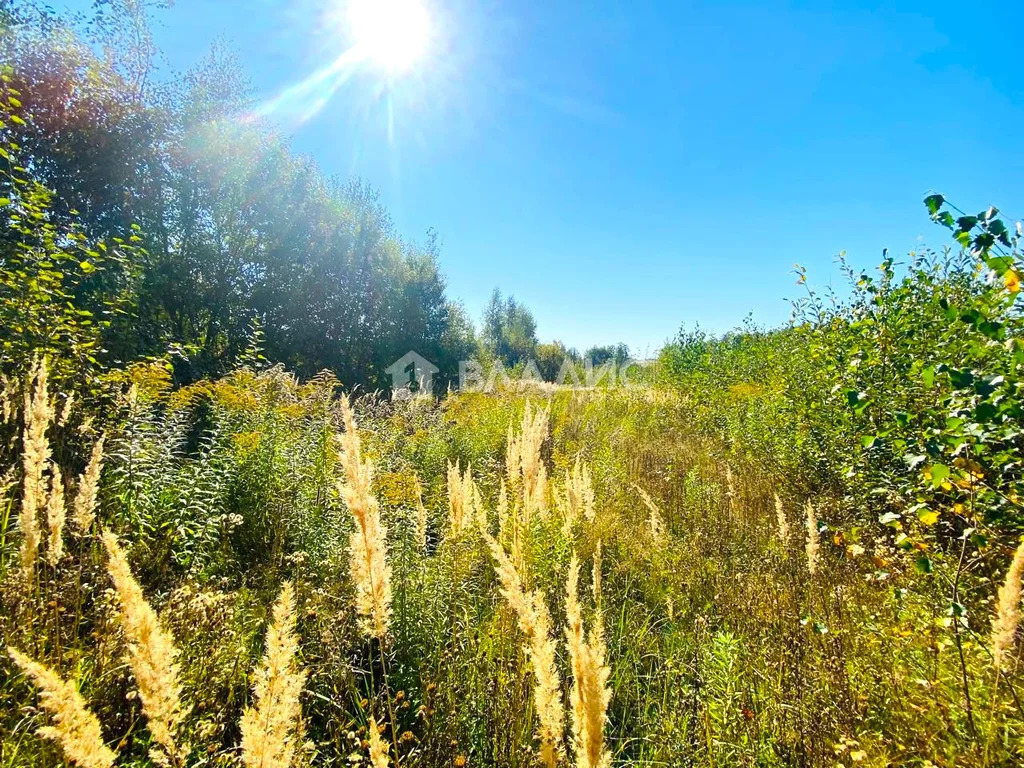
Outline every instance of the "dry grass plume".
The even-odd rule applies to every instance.
[[[19,525],[22,535],[19,555],[26,582],[30,581],[34,573],[42,536],[39,516],[45,504],[46,495],[45,472],[50,460],[51,450],[46,434],[53,416],[47,389],[47,365],[45,359],[36,365],[32,377],[33,385],[30,393],[26,392],[24,400],[23,465],[23,497]]]
[[[611,768],[611,755],[604,745],[604,725],[611,692],[608,686],[610,671],[605,660],[606,652],[600,620],[596,621],[587,638],[584,632],[582,610],[578,597],[579,561],[573,552],[568,570],[566,611],[567,615],[566,635],[574,681],[571,690],[573,744],[576,757],[576,768]]]
[[[462,471],[459,462],[453,464],[449,461],[447,473],[449,528],[452,535],[458,536],[474,524],[486,524],[486,515],[478,488],[473,478],[471,465],[467,465],[466,470]]]
[[[244,712],[240,724],[242,736],[242,757],[246,768],[288,768],[292,763],[302,733],[300,696],[305,680],[305,674],[300,668],[296,659],[298,645],[294,591],[291,583],[285,582],[272,613],[272,622],[267,631],[265,653],[260,669],[256,672],[253,693],[254,705]]]
[[[663,541],[667,534],[667,528],[662,514],[660,509],[647,492],[637,484],[634,484],[634,488],[640,496],[642,501],[648,510],[648,527],[652,537],[657,541]]]
[[[389,765],[388,750],[388,743],[380,736],[383,728],[378,726],[375,719],[371,717],[369,721],[368,732],[368,744],[370,760],[372,768],[385,768]]]
[[[820,535],[815,507],[808,501],[805,506],[807,539],[806,540],[806,554],[808,570],[811,575],[815,574],[817,570],[819,549],[820,545]]]
[[[46,507],[46,514],[48,534],[47,561],[52,567],[56,567],[63,555],[63,533],[66,515],[63,480],[61,472],[57,465],[51,465],[51,488]]]
[[[992,624],[992,650],[996,668],[1004,668],[1007,654],[1013,645],[1015,636],[1022,618],[1020,609],[1022,592],[1022,579],[1024,579],[1024,543],[1020,543],[1007,571],[1004,582],[998,590],[997,603],[997,611]]]
[[[126,557],[114,534],[106,533],[102,538],[108,554],[108,569],[116,590],[120,605],[119,620],[124,631],[128,646],[128,662],[134,676],[150,732],[159,747],[151,752],[151,758],[161,765],[183,765],[187,751],[178,739],[180,726],[185,714],[181,701],[181,692],[179,682],[178,652],[170,635],[161,627],[156,613],[146,600],[139,585],[132,574]]]
[[[99,482],[102,469],[103,454],[105,437],[101,435],[93,446],[90,459],[85,471],[79,478],[78,489],[75,499],[73,518],[78,532],[85,533],[90,529],[95,519]]]
[[[774,493],[774,501],[776,514],[777,530],[780,540],[784,543],[789,542],[790,530],[789,523],[787,518],[782,500],[777,493]]]
[[[32,680],[39,692],[41,706],[52,716],[54,725],[41,727],[36,731],[40,737],[60,743],[67,760],[82,768],[112,768],[116,758],[115,753],[104,744],[100,723],[95,715],[89,710],[83,697],[77,689],[49,668],[32,660],[15,649],[8,647],[8,653],[24,674]]]
[[[527,637],[526,650],[532,664],[534,675],[534,702],[539,722],[540,757],[546,768],[554,768],[564,753],[563,737],[564,713],[560,691],[560,682],[556,665],[556,644],[551,635],[550,615],[542,594],[536,591],[527,593],[515,565],[497,541],[487,535],[487,543],[497,563],[496,570],[502,594],[516,615],[520,629]]]
[[[356,523],[356,530],[350,535],[350,570],[356,591],[356,608],[361,630],[365,636],[372,636],[382,640],[387,636],[391,618],[391,570],[386,561],[386,529],[381,522],[378,502],[372,492],[373,470],[372,462],[362,460],[361,444],[351,406],[347,398],[342,398],[341,407],[345,430],[338,438],[341,445],[341,461],[344,477],[340,485],[340,492]]]

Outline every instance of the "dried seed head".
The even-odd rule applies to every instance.
[[[24,674],[32,680],[38,690],[42,707],[53,717],[54,726],[40,727],[37,732],[40,737],[52,740],[60,744],[67,760],[82,768],[113,768],[116,756],[104,743],[100,724],[95,715],[89,710],[83,697],[76,688],[47,667],[34,661],[10,646],[7,652]]]
[[[246,768],[289,768],[302,741],[301,693],[305,680],[305,673],[300,669],[297,661],[298,639],[295,631],[296,615],[294,591],[290,583],[286,582],[274,607],[272,622],[267,632],[265,653],[261,667],[256,674],[253,692],[254,705],[244,712],[240,724],[242,736],[242,757]]]
[[[526,651],[530,658],[534,674],[534,702],[539,722],[540,758],[547,768],[554,768],[564,752],[563,737],[564,712],[560,691],[560,681],[556,664],[556,644],[551,635],[550,615],[542,594],[538,592],[526,593],[521,578],[512,561],[497,541],[485,533],[485,540],[497,563],[496,570],[502,593],[515,614],[521,631],[527,636]]]
[[[340,484],[340,492],[356,524],[356,529],[350,536],[350,571],[356,590],[356,608],[361,630],[365,636],[384,640],[388,632],[391,616],[391,570],[386,561],[386,529],[381,523],[378,502],[372,492],[373,464],[368,460],[364,461],[361,456],[361,444],[351,406],[347,398],[341,398],[341,408],[345,429],[338,437],[341,447],[341,461],[344,477]]]
[[[777,522],[777,529],[780,540],[784,543],[788,542],[790,533],[789,523],[788,522],[782,500],[776,492],[774,498]]]
[[[506,456],[506,469],[510,488],[520,493],[523,512],[527,522],[537,515],[546,517],[549,512],[547,470],[542,459],[541,449],[547,435],[549,415],[549,409],[534,411],[528,400],[524,412],[519,434],[516,434],[510,425],[507,441]]]
[[[470,528],[474,524],[486,523],[486,518],[478,488],[473,480],[471,465],[467,465],[466,469],[462,472],[459,461],[453,464],[449,461],[447,474],[448,488],[449,516],[449,528],[452,535],[457,537]]]
[[[568,570],[566,611],[567,617],[566,637],[573,674],[573,685],[571,690],[573,741],[577,768],[610,768],[612,754],[605,748],[603,730],[611,692],[607,684],[611,673],[605,662],[605,648],[600,621],[595,622],[588,639],[584,633],[582,611],[578,598],[579,561],[573,552]]]
[[[993,620],[992,633],[992,645],[994,661],[998,669],[1006,665],[1007,653],[1012,647],[1022,617],[1021,612],[1022,580],[1024,576],[1024,543],[1021,543],[1016,550],[1003,583],[998,590],[997,613]]]
[[[79,478],[78,492],[75,499],[74,512],[74,519],[77,530],[83,534],[87,532],[95,519],[99,482],[101,474],[105,435],[101,435],[93,447],[90,459],[85,471]]]
[[[663,541],[667,535],[667,529],[661,511],[650,496],[643,488],[634,483],[634,488],[640,496],[649,513],[648,522],[650,532],[655,541]]]
[[[51,466],[51,487],[46,509],[48,536],[47,560],[51,566],[55,567],[63,555],[63,532],[66,516],[63,481],[60,469],[56,464]]]
[[[811,575],[815,574],[817,570],[817,565],[820,542],[820,534],[816,512],[813,506],[809,500],[805,505],[807,537],[806,546],[806,551],[808,570]]]
[[[39,517],[47,498],[44,475],[52,453],[46,434],[53,416],[47,389],[47,363],[44,359],[35,366],[31,379],[33,383],[31,393],[26,392],[24,402],[23,461],[23,500],[19,523],[22,534],[20,558],[26,582],[31,580],[36,564],[41,538]]]
[[[63,405],[57,419],[57,426],[64,426],[69,419],[74,405],[74,393],[70,392],[65,397]]]
[[[151,753],[151,758],[162,764],[183,764],[188,750],[178,741],[180,725],[185,715],[181,700],[177,659],[178,652],[170,635],[161,627],[155,612],[146,600],[140,587],[132,574],[126,557],[115,536],[108,532],[103,535],[103,542],[108,553],[108,571],[113,581],[120,605],[119,619],[128,643],[128,663],[134,675],[151,735],[160,748]]]
[[[372,768],[387,768],[388,764],[388,746],[381,736],[383,728],[378,726],[374,718],[371,717],[369,721],[368,735],[369,753]]]
[[[577,520],[582,519],[592,522],[595,517],[595,500],[592,482],[589,470],[578,455],[572,470],[566,470],[564,485],[559,500],[563,515],[563,528],[567,536],[570,535]]]

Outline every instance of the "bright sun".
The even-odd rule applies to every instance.
[[[357,53],[393,76],[409,70],[425,53],[431,32],[430,18],[422,0],[349,0],[348,11],[348,22]]]

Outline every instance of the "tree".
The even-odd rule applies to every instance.
[[[484,346],[490,354],[509,366],[514,366],[533,357],[537,346],[536,323],[530,310],[511,295],[506,300],[496,287],[484,312],[482,333]]]
[[[132,241],[141,241],[137,235],[106,241],[89,237],[77,220],[63,221],[51,215],[55,199],[53,193],[35,179],[21,156],[22,150],[12,136],[14,128],[27,124],[21,116],[21,92],[12,85],[14,71],[7,67],[0,70],[0,354],[0,372],[23,375],[41,355],[50,358],[51,375],[65,387],[89,387],[100,366],[102,332],[125,306],[127,285],[107,275],[113,269],[115,275],[131,274],[130,266],[139,253]]]
[[[327,180],[311,161],[296,156],[282,137],[257,119],[238,120],[250,107],[248,85],[232,55],[217,47],[193,70],[158,88],[150,76],[155,49],[147,25],[148,10],[165,4],[140,0],[102,0],[87,33],[91,46],[56,17],[32,4],[0,43],[4,56],[17,63],[17,88],[25,94],[25,111],[34,117],[12,129],[39,181],[54,192],[49,215],[66,226],[73,220],[93,239],[113,236],[136,224],[147,249],[138,265],[134,315],[104,331],[111,356],[122,360],[179,348],[174,375],[183,382],[226,371],[247,346],[253,320],[263,323],[267,356],[307,376],[329,367],[347,384],[383,385],[387,366],[410,349],[438,361],[466,340],[466,328],[458,325],[447,334],[450,311],[437,261],[437,237],[430,232],[423,248],[400,239],[376,193],[364,185]],[[513,327],[525,329],[522,312],[515,310]],[[113,263],[103,279],[121,280]]]
[[[459,362],[474,360],[480,356],[480,345],[473,322],[461,303],[448,302],[446,306],[447,320],[441,339],[441,352],[435,362],[441,370],[438,379],[439,387],[443,389],[458,382]]]
[[[594,366],[599,366],[609,362],[613,362],[617,365],[621,365],[630,359],[630,352],[627,345],[620,343],[616,345],[597,346],[589,348],[584,354],[584,358],[591,361]]]
[[[535,352],[535,358],[539,370],[544,380],[550,382],[555,381],[566,359],[575,361],[576,356],[573,350],[567,349],[563,343],[557,340],[552,342],[538,345]]]

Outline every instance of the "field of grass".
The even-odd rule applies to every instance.
[[[0,665],[0,765],[382,766],[1012,766],[1024,758],[1017,623],[1024,549],[994,552],[992,576],[966,578],[950,608],[946,563],[920,567],[922,546],[903,548],[890,536],[850,529],[841,500],[769,471],[706,429],[705,407],[675,387],[458,394],[396,403],[364,395],[350,404],[329,375],[302,384],[279,368],[242,368],[219,380],[173,390],[162,367],[141,365],[110,374],[102,409],[64,396],[41,363],[23,382],[7,381],[4,396],[0,638],[10,654]]]
[[[54,12],[44,0],[0,0],[0,768],[1009,768],[1024,765],[1024,662],[1020,607],[1024,579],[1024,227],[991,207],[973,216],[932,193],[923,201],[948,247],[884,256],[877,269],[858,269],[839,259],[848,284],[821,292],[798,266],[791,322],[764,329],[751,323],[717,337],[685,328],[646,367],[631,362],[625,343],[580,350],[537,338],[537,322],[527,305],[495,288],[479,327],[447,288],[432,229],[421,246],[400,235],[381,197],[359,181],[341,184],[266,121],[230,51],[214,49],[187,73],[165,68],[146,19],[162,2],[96,0],[91,13]],[[678,178],[653,209],[658,226],[594,230],[604,206],[578,216],[531,200],[529,209],[579,228],[570,237],[535,224],[513,196],[494,207],[545,257],[606,266],[560,295],[562,317],[602,304],[584,288],[602,282],[614,288],[627,269],[662,290],[672,304],[714,280],[715,291],[762,279],[761,253],[739,260],[701,244],[724,238],[729,215],[744,222],[753,198],[723,205],[713,194],[704,216],[680,203]],[[790,248],[790,236],[831,221],[855,221],[880,243],[900,216],[890,190],[876,201],[803,201],[821,193],[789,163],[784,187],[803,198],[761,196],[750,246]],[[995,166],[990,135],[982,151],[933,151],[936,179],[962,165],[975,190]],[[436,200],[501,248],[473,253],[473,263],[520,251],[462,199]],[[410,350],[431,362],[433,394],[422,364],[414,386],[390,394]],[[625,210],[642,211],[644,181],[615,179]],[[629,261],[606,258],[589,244],[630,243]],[[604,175],[638,165],[589,151]],[[495,392],[466,387],[470,362],[479,379],[499,383]],[[374,87],[373,101],[387,108],[391,149],[392,92]],[[925,109],[919,149],[938,134]],[[630,370],[630,386],[592,371]],[[675,141],[673,121],[658,121],[658,134]],[[762,224],[771,221],[786,243],[772,243]],[[446,189],[443,175],[411,173]],[[307,83],[341,76],[333,65]]]

